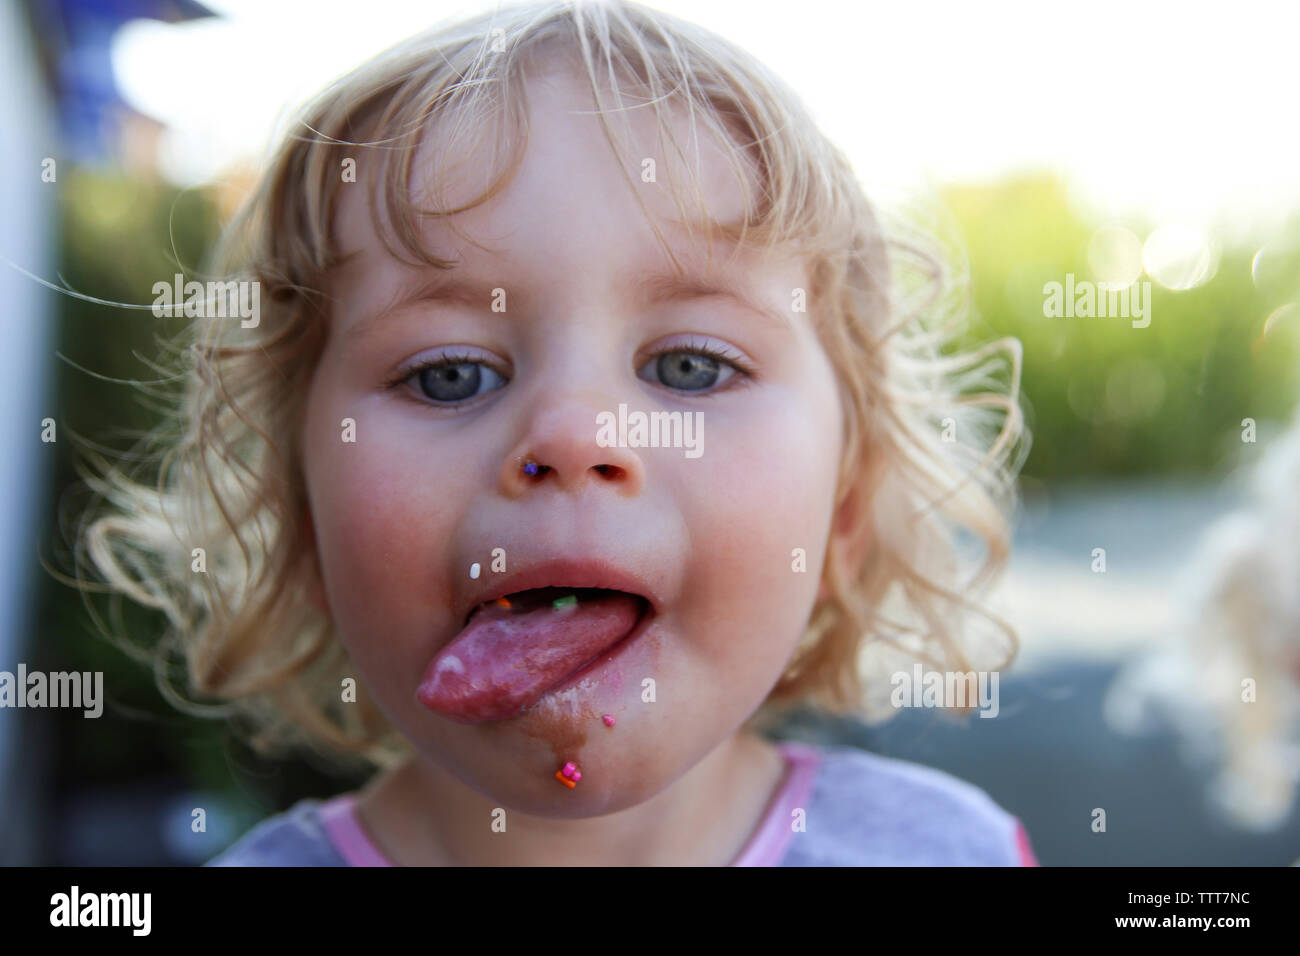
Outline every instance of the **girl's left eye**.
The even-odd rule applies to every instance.
[[[638,377],[664,386],[676,391],[691,392],[703,392],[711,390],[729,380],[738,373],[744,375],[749,374],[737,358],[729,356],[706,345],[692,345],[684,347],[666,349],[651,357],[638,371]]]

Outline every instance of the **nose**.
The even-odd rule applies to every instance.
[[[579,492],[589,485],[607,486],[621,496],[630,497],[640,493],[645,481],[644,463],[636,450],[620,447],[606,447],[598,443],[598,415],[606,410],[603,403],[590,397],[573,396],[548,402],[545,407],[533,410],[524,438],[510,450],[502,464],[499,479],[500,488],[507,497],[516,498],[537,487],[550,486],[565,492]]]

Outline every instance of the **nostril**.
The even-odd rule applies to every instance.
[[[604,477],[614,479],[620,479],[626,476],[626,472],[622,467],[603,464],[594,467],[595,470]]]

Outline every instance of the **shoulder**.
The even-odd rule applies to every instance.
[[[796,832],[782,865],[793,866],[860,865],[1015,866],[1021,863],[1020,823],[979,787],[937,769],[848,747],[818,747],[794,745],[819,762],[809,797],[803,832]]]
[[[347,864],[334,847],[321,822],[319,814],[321,801],[305,798],[286,811],[263,820],[228,848],[204,865],[231,867],[272,866],[343,866]]]

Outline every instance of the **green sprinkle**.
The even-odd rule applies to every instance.
[[[553,608],[559,610],[570,607],[574,607],[578,604],[576,595],[569,595],[564,597],[556,599],[553,603]]]

